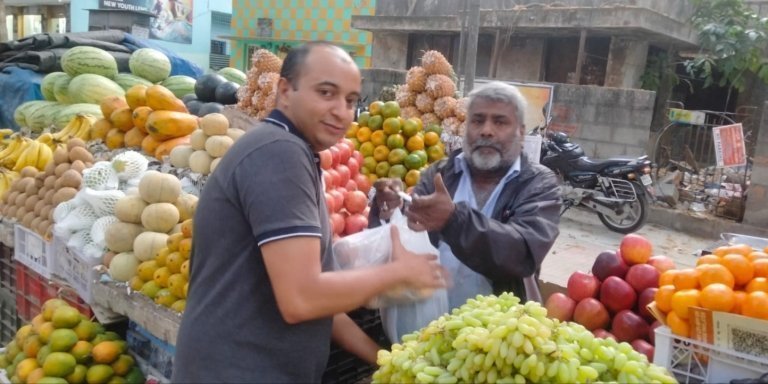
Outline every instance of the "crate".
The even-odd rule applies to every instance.
[[[55,270],[55,255],[52,242],[44,240],[40,235],[18,224],[14,228],[14,259],[45,278],[51,278]]]
[[[154,373],[161,376],[158,378],[160,382],[169,382],[172,374],[175,351],[174,346],[161,340],[153,335],[134,321],[129,321],[126,333],[126,340],[129,350],[132,354],[145,362],[149,366],[142,371],[146,373]]]
[[[78,251],[68,248],[65,241],[58,238],[54,238],[53,243],[54,254],[56,255],[56,262],[58,273],[77,293],[86,303],[92,304],[92,287],[99,278],[99,273],[93,268],[101,263],[97,260],[88,260]]]
[[[673,374],[680,383],[724,383],[734,379],[758,378],[768,371],[768,356],[762,358],[718,347],[708,343],[673,335],[667,326],[657,327],[655,333],[655,347],[653,363],[666,368]]]
[[[21,264],[16,264],[16,279],[17,283],[16,296],[16,305],[19,318],[28,322],[35,316],[40,313],[42,304],[49,299],[54,298],[58,298],[62,299],[89,318],[93,316],[90,306],[85,302],[69,287],[57,282],[51,281],[37,273],[31,269]]]
[[[4,289],[0,289],[0,345],[5,345],[13,339],[20,324],[17,314],[16,309],[15,297],[13,292]]]
[[[334,344],[332,346],[327,365],[322,378],[322,383],[326,384],[337,383],[356,383],[369,378],[373,373],[376,368],[372,366]],[[350,318],[370,337],[376,342],[383,347],[389,347],[389,342],[384,332],[378,310],[359,309],[349,313]]]
[[[16,284],[15,267],[16,262],[14,261],[12,248],[0,244],[0,289],[4,289],[14,293]]]
[[[11,218],[0,217],[0,243],[10,248],[14,247],[15,228],[16,220]]]

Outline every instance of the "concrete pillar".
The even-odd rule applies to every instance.
[[[629,88],[640,88],[640,78],[645,69],[648,49],[648,42],[624,38],[613,37],[611,41],[607,66],[605,83],[605,87]]]
[[[761,119],[755,152],[753,159],[753,166],[750,185],[747,193],[746,208],[743,220],[744,224],[750,225],[762,228],[768,228],[768,103],[764,103],[763,114]]]
[[[408,46],[408,33],[377,32],[373,34],[372,56],[371,60],[373,68],[401,69],[406,70]]]
[[[496,78],[506,80],[535,81],[542,81],[542,67],[544,55],[545,38],[523,38],[519,36],[511,36],[505,46],[501,49],[496,72]]]

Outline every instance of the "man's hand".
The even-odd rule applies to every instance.
[[[444,288],[448,285],[449,277],[447,271],[441,266],[437,260],[438,256],[433,254],[416,254],[409,251],[404,248],[400,240],[400,236],[396,226],[391,226],[390,232],[392,245],[392,262],[400,266],[405,278],[404,283],[414,289],[422,289],[429,288],[433,289]]]
[[[387,178],[383,178],[376,181],[373,186],[375,189],[376,193],[374,201],[379,210],[379,218],[385,220],[389,220],[393,214],[395,210],[402,206],[402,200],[398,193],[398,192],[402,191],[403,185],[401,179]]]
[[[411,229],[415,231],[437,231],[443,228],[455,210],[455,205],[451,196],[444,184],[440,173],[437,173],[434,178],[435,192],[426,196],[414,196],[405,213],[408,219],[408,224]]]

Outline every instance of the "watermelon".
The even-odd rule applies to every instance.
[[[69,75],[73,77],[82,74],[94,74],[103,76],[111,79],[117,75],[118,71],[117,63],[114,57],[104,50],[98,48],[86,46],[78,46],[68,49],[61,58],[61,65],[64,71]]]
[[[102,118],[103,116],[100,106],[96,104],[82,103],[74,104],[67,105],[60,109],[54,118],[53,123],[56,127],[58,131],[62,129],[79,113],[92,115],[98,118]]]
[[[229,81],[236,83],[239,85],[244,85],[247,79],[246,74],[238,69],[230,67],[226,67],[220,69],[217,73],[224,77]]]
[[[55,82],[53,90],[56,101],[63,103],[70,103],[70,100],[68,90],[69,84],[73,78],[71,76],[64,74],[67,76],[60,76]]]
[[[65,77],[70,77],[64,72],[53,72],[46,75],[42,80],[41,85],[41,89],[44,99],[48,101],[57,101],[54,91],[55,84],[58,79]]]
[[[196,81],[194,78],[188,76],[180,75],[175,76],[171,76],[161,82],[161,85],[165,87],[171,91],[177,98],[181,98],[188,94],[194,94]]]
[[[129,60],[129,67],[132,74],[138,76],[155,83],[165,80],[171,74],[171,63],[167,56],[161,52],[150,48],[142,48],[133,52]]]
[[[33,108],[27,111],[26,116],[27,127],[33,132],[40,132],[44,129],[52,125],[55,117],[65,104],[63,104],[56,102],[47,101],[46,104],[40,104]]]
[[[68,91],[72,103],[84,103],[99,104],[107,96],[125,96],[125,91],[117,83],[105,77],[93,74],[84,74],[76,77],[69,83]]]
[[[26,117],[26,113],[30,110],[34,110],[39,105],[45,105],[48,101],[38,100],[31,100],[23,103],[16,108],[14,112],[14,121],[21,127],[27,127]]]
[[[120,73],[115,76],[114,81],[119,85],[126,91],[135,85],[140,84],[145,85],[148,87],[154,84],[153,83],[143,78],[127,73]]]

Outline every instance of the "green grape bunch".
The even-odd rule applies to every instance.
[[[520,304],[520,299],[509,292],[499,295],[478,296],[448,314],[442,316],[420,330],[403,336],[401,343],[392,344],[392,349],[379,351],[377,362],[380,368],[373,374],[373,383],[436,383],[440,384],[463,383],[590,383],[606,382],[629,383],[678,383],[665,368],[650,364],[645,355],[637,352],[628,343],[598,338],[580,324],[547,318],[547,310],[535,301]]]

